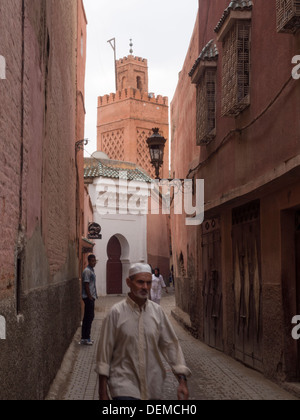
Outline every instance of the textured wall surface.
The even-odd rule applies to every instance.
[[[276,31],[276,2],[231,2],[227,0],[199,0],[199,14],[174,97],[171,103],[172,155],[172,173],[181,178],[187,175],[205,180],[205,220],[201,228],[185,227],[182,216],[171,217],[173,259],[175,271],[176,299],[178,306],[189,314],[193,329],[201,340],[233,356],[275,380],[299,381],[300,363],[299,345],[291,336],[291,321],[293,316],[299,313],[299,248],[299,210],[300,136],[299,113],[300,83],[292,78],[292,59],[299,51],[300,31],[285,35]],[[238,5],[244,19],[251,19],[251,49],[249,57],[244,49],[244,61],[250,63],[250,105],[234,118],[223,117],[221,104],[225,96],[226,51],[224,39],[218,38],[221,32],[215,31],[216,26],[231,30],[230,19],[241,15],[231,14],[229,9]],[[211,39],[217,47],[215,98],[216,113],[215,120],[216,135],[208,145],[197,146],[196,122],[202,122],[198,104],[206,103],[204,98],[196,98],[196,85],[192,84],[191,69],[196,67],[201,74],[201,64],[208,69],[210,61],[199,55]],[[209,234],[206,226],[220,219],[220,227]],[[259,204],[258,215],[250,209],[254,202]],[[242,216],[237,222],[235,216],[243,207]],[[202,83],[203,75],[195,83]],[[245,82],[248,77],[245,69]]]
[[[76,178],[75,155],[76,118],[77,2],[72,0],[0,0],[0,54],[6,58],[6,80],[0,80],[0,250],[0,313],[7,321],[6,340],[0,340],[0,399],[43,399],[56,372],[80,319],[78,267],[78,250],[76,244]]]

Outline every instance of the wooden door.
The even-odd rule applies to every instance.
[[[260,226],[260,202],[256,201],[233,210],[232,217],[233,270],[235,307],[234,308],[235,330],[235,357],[255,369],[262,370],[262,328],[261,267]]]
[[[202,226],[202,256],[203,276],[204,330],[204,342],[213,347],[223,351],[223,316],[222,293],[221,251],[220,219],[216,218],[214,219],[205,221]]]
[[[121,254],[121,246],[119,241],[117,237],[113,236],[108,243],[107,248],[107,254],[108,258],[106,270],[106,274],[107,294],[122,294],[122,264],[120,260]]]

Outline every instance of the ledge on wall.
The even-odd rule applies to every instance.
[[[171,314],[177,322],[181,325],[190,333],[196,338],[198,338],[198,336],[197,331],[193,328],[190,320],[190,316],[185,312],[178,307],[176,307],[172,309]]]

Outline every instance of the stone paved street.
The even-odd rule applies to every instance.
[[[175,303],[173,291],[168,295],[164,296],[161,302],[164,309],[170,318],[180,341],[187,363],[193,374],[188,382],[190,394],[190,400],[297,400],[296,393],[292,393],[268,380],[261,374],[247,367],[222,353],[207,346],[194,338],[170,315]],[[96,314],[92,331],[95,345],[91,347],[79,345],[80,335],[80,327],[75,335],[74,339],[67,352],[61,367],[47,397],[48,400],[97,400],[98,386],[95,370],[95,357],[102,321],[107,310],[115,303],[124,297],[118,296],[99,298],[96,308]],[[162,400],[176,400],[177,381],[168,368],[168,373]]]

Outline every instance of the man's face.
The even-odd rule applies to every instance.
[[[127,284],[130,289],[133,296],[134,297],[138,300],[143,300],[145,301],[149,296],[150,291],[151,289],[152,279],[152,275],[149,273],[139,273],[128,279],[127,280]]]
[[[90,260],[89,258],[89,263],[90,267],[94,268],[96,264],[96,258],[91,258]]]

